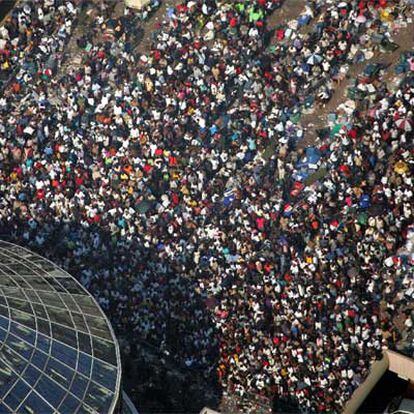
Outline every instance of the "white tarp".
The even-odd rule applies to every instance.
[[[125,0],[126,6],[137,9],[140,9],[149,3],[150,3],[151,0]]]

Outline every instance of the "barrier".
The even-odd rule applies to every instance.
[[[383,358],[379,361],[375,361],[371,366],[369,375],[365,380],[354,392],[350,400],[346,404],[344,408],[343,414],[354,414],[362,404],[371,392],[375,386],[387,370],[396,374],[405,379],[414,381],[414,360],[410,358],[391,350],[385,350]]]
[[[396,352],[387,349],[386,353],[388,357],[389,363],[388,370],[397,374],[401,377],[408,379],[412,381],[414,380],[414,360],[410,358]]]
[[[385,353],[382,360],[374,362],[371,366],[369,375],[366,379],[354,392],[350,400],[346,404],[344,409],[343,414],[351,414],[356,413],[357,410],[362,404],[368,396],[382,376],[384,375],[388,368],[389,364],[388,357]]]

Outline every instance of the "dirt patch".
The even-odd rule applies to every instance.
[[[62,61],[56,77],[58,79],[69,71],[70,68],[78,68],[80,65],[84,51],[78,47],[77,41],[84,33],[88,31],[97,15],[97,9],[96,7],[99,0],[94,0],[93,2],[86,4],[84,8],[77,19],[75,28],[62,56]]]
[[[141,28],[143,32],[143,38],[137,46],[135,52],[140,54],[144,54],[149,52],[152,40],[152,34],[159,25],[163,20],[166,15],[168,8],[173,7],[181,3],[181,0],[167,0],[162,2],[162,4],[149,19],[142,23]]]
[[[267,25],[269,29],[273,29],[278,26],[287,24],[290,20],[297,19],[301,13],[304,9],[304,0],[287,0],[283,3],[282,7],[276,10],[272,14],[267,20]]]
[[[315,108],[314,113],[302,114],[301,123],[305,132],[305,138],[301,143],[301,147],[305,147],[316,143],[318,139],[317,134],[317,130],[327,126],[327,118],[329,114],[335,112],[339,105],[346,101],[347,88],[350,80],[361,74],[365,67],[369,64],[381,64],[385,66],[385,72],[382,80],[387,83],[388,87],[392,89],[394,82],[399,81],[395,74],[395,68],[403,51],[413,50],[414,32],[414,23],[409,23],[407,27],[403,28],[393,36],[393,41],[400,46],[397,50],[388,53],[378,52],[370,59],[360,63],[352,65],[346,77],[337,83],[332,97],[328,103],[324,106]]]

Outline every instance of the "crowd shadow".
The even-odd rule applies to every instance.
[[[197,289],[194,281],[184,275],[177,275],[166,262],[163,267],[168,270],[157,276],[152,264],[158,257],[154,249],[142,246],[135,240],[129,240],[111,231],[104,224],[91,224],[88,228],[76,221],[66,223],[51,219],[35,224],[29,220],[17,219],[18,211],[15,217],[10,217],[5,221],[0,221],[0,239],[23,246],[51,260],[85,284],[84,275],[107,275],[107,282],[101,276],[86,286],[92,295],[98,298],[105,289],[115,291],[121,296],[127,297],[126,301],[109,300],[109,305],[103,307],[114,328],[119,341],[123,367],[123,387],[140,413],[198,413],[206,406],[217,410],[220,404],[222,393],[217,374],[219,355],[219,342],[217,332],[211,317],[207,298]],[[158,328],[149,333],[140,330],[134,322],[133,311],[137,305],[148,300],[148,296],[134,292],[134,284],[145,274],[145,289],[154,292],[161,291],[160,295],[145,305],[151,320],[156,320]],[[198,331],[202,340],[195,343],[194,339]],[[78,256],[83,248],[88,250]],[[171,315],[164,310],[171,310]]]
[[[298,403],[292,398],[287,399],[285,398],[281,398],[275,397],[273,400],[272,409],[272,413],[277,414],[285,414],[289,413],[296,414],[303,412],[300,407]]]

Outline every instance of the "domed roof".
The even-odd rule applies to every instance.
[[[114,413],[120,391],[121,366],[118,345],[110,324],[93,297],[70,275],[49,261],[21,247],[0,241],[0,412],[21,412],[34,414],[61,413]]]

